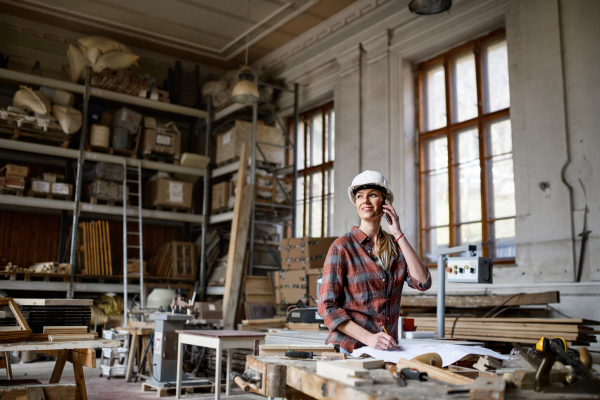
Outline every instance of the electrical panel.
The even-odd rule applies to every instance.
[[[447,270],[448,282],[465,283],[493,283],[493,258],[477,257],[449,257],[447,263]]]

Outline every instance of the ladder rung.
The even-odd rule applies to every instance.
[[[140,248],[140,247],[139,245],[135,246],[137,245],[127,245],[128,248]]]
[[[125,168],[128,170],[138,170],[138,167],[134,167],[128,166]]]
[[[127,261],[138,261],[138,262],[142,260],[138,259],[127,259]]]
[[[126,179],[126,182],[134,183],[138,183],[138,180],[136,180]]]
[[[135,193],[129,192],[128,195],[133,196],[139,196],[139,193]]]
[[[127,221],[130,222],[138,222],[141,220],[138,218],[127,218]]]
[[[127,234],[132,235],[138,235],[141,233],[139,232],[129,232],[128,230]]]

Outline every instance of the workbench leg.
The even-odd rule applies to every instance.
[[[137,346],[138,342],[137,337],[138,337],[137,332],[133,332],[132,335],[131,346],[128,358],[128,362],[126,372],[125,380],[126,382],[130,382],[132,378],[133,374],[134,358],[136,357],[137,351]]]
[[[222,344],[219,339],[218,347],[214,350],[216,350],[216,356],[215,361],[216,359],[215,374],[215,400],[220,400],[221,379],[222,369]]]
[[[181,390],[181,386],[183,367],[183,344],[179,341],[178,340],[177,360],[176,369],[177,367],[176,380],[176,399],[180,399]]]
[[[79,391],[79,400],[88,400],[84,374],[82,366],[79,362],[75,362],[73,365],[74,374],[77,387]]]
[[[230,394],[230,388],[231,384],[230,380],[231,368],[232,355],[233,349],[228,349],[227,352],[226,376],[226,395],[229,396]]]
[[[4,353],[6,370],[7,378],[7,380],[13,380],[12,370],[11,365],[10,356],[10,352],[6,351]]]
[[[67,358],[68,354],[70,350],[59,350],[59,354],[56,359],[56,363],[51,376],[49,383],[51,384],[55,383],[59,383]]]

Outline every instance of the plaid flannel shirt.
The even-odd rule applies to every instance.
[[[351,232],[339,238],[331,245],[326,258],[319,296],[318,310],[330,332],[326,343],[336,343],[349,352],[365,345],[336,329],[343,322],[351,320],[370,332],[375,333],[382,331],[380,326],[385,326],[388,333],[396,340],[398,331],[398,322],[403,285],[406,280],[409,287],[424,291],[431,287],[431,276],[429,272],[426,282],[420,283],[410,275],[405,259],[398,246],[399,257],[391,260],[389,268],[385,270],[376,263],[369,237],[357,227],[354,226]]]

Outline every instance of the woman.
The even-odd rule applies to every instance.
[[[350,232],[339,238],[330,247],[325,263],[319,298],[318,310],[330,332],[327,343],[337,343],[347,353],[366,345],[372,348],[385,350],[397,346],[393,337],[397,337],[401,295],[404,282],[407,281],[410,287],[423,291],[431,287],[431,277],[429,271],[408,242],[400,226],[399,218],[392,205],[394,196],[385,177],[377,171],[365,171],[355,177],[348,191],[351,200],[355,205],[361,221],[359,228],[354,226]],[[388,218],[390,233],[383,231],[380,226],[383,214]]]

